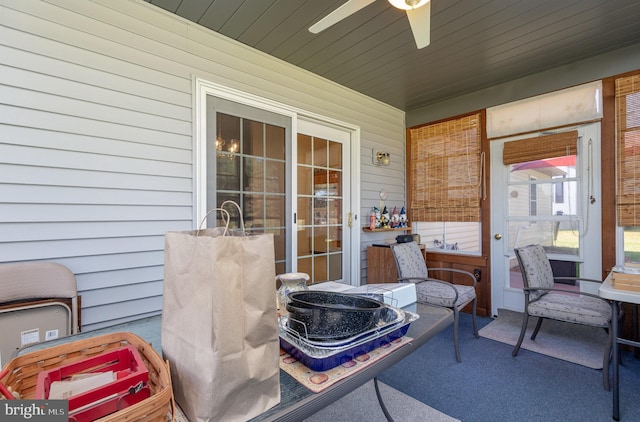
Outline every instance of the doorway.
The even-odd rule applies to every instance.
[[[543,245],[552,263],[555,276],[576,276],[599,279],[601,275],[601,258],[600,149],[600,123],[590,123],[571,129],[529,134],[491,141],[491,179],[492,199],[491,210],[492,314],[496,316],[499,308],[523,311],[524,301],[520,271],[514,251],[515,247],[536,243]],[[582,281],[578,286],[564,285],[565,288],[597,293],[597,284]]]
[[[359,208],[359,195],[351,168],[360,164],[353,161],[353,151],[359,149],[359,132],[357,128],[318,116],[308,117],[300,111],[262,99],[197,80],[198,99],[195,150],[195,176],[196,186],[194,219],[198,225],[208,210],[219,207],[225,200],[232,200],[241,206],[247,231],[251,233],[272,233],[274,237],[276,274],[288,272],[307,272],[311,278],[310,283],[333,281],[358,284],[359,278],[358,253],[357,245],[359,240],[351,210]],[[222,224],[221,219],[208,217],[205,224],[210,228]],[[232,209],[232,221],[238,221]]]
[[[305,119],[298,119],[296,165],[297,182],[296,193],[296,213],[297,271],[309,274],[313,284],[328,281],[342,281],[349,279],[344,270],[348,273],[351,245],[351,224],[348,216],[350,207],[351,188],[349,183],[344,183],[350,180],[350,168],[345,164],[350,162],[350,131]]]

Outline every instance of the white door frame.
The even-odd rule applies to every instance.
[[[291,106],[198,78],[193,77],[193,108],[194,112],[193,129],[193,227],[197,228],[207,212],[206,201],[206,96],[210,95],[268,111],[290,117],[292,122],[292,147],[295,154],[296,144],[295,140],[298,132],[298,120],[302,119],[330,127],[339,128],[350,133],[349,163],[350,169],[350,179],[345,182],[351,192],[349,205],[346,202],[347,196],[344,200],[344,222],[348,220],[348,212],[352,213],[353,223],[349,230],[344,232],[349,234],[351,240],[348,250],[344,250],[349,267],[344,272],[344,282],[353,285],[360,285],[360,225],[357,212],[360,208],[360,128],[354,125]],[[297,225],[294,223],[289,234],[292,247],[292,254],[295,253]],[[295,168],[296,155],[292,154],[293,163],[287,163]],[[292,201],[292,212],[296,212],[296,201]],[[295,266],[297,261],[288,256],[287,261],[291,260],[291,264]],[[293,177],[294,189],[296,181]]]
[[[343,160],[342,176],[344,181],[351,180],[352,169],[350,165],[351,161],[351,150],[349,146],[351,142],[352,132],[342,127],[331,125],[325,122],[310,119],[304,116],[299,116],[298,123],[298,132],[303,134],[321,138],[336,142],[340,142],[343,146],[342,150]],[[351,199],[353,187],[350,183],[343,183],[342,190],[342,225],[343,233],[349,233],[349,236],[343,236],[342,243],[343,254],[342,261],[342,269],[350,268],[351,253],[353,240],[352,229],[348,227],[349,221],[349,212],[352,210],[351,205]],[[343,281],[353,280],[352,275],[343,273]],[[294,139],[293,155],[297,158],[297,143]],[[294,199],[293,209],[297,214],[297,203]],[[296,195],[298,191],[294,185],[293,193]],[[294,236],[294,242],[298,242],[297,236]],[[294,250],[298,250],[295,243],[293,245]],[[298,178],[294,178],[295,184]]]
[[[581,125],[576,128],[579,132],[577,171],[582,174],[578,193],[581,203],[581,213],[584,217],[581,234],[581,250],[578,259],[580,276],[597,280],[601,278],[602,239],[601,234],[601,169],[600,154],[601,148],[600,121]],[[502,152],[504,143],[518,139],[529,138],[530,134],[490,141],[491,171],[490,179],[491,189],[491,235],[492,315],[497,315],[498,307],[519,311],[523,311],[524,301],[522,290],[508,287],[508,263],[505,258],[514,256],[513,250],[508,248],[505,221],[508,211],[508,195],[506,187],[508,182],[508,166],[503,165]],[[597,294],[598,283],[581,282],[580,287],[581,291]],[[588,200],[591,195],[595,202]],[[495,238],[500,235],[500,239]]]

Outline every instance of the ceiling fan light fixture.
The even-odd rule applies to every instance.
[[[388,0],[391,5],[399,9],[404,10],[411,10],[419,8],[426,4],[431,0]]]

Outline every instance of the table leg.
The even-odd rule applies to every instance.
[[[638,337],[638,304],[633,304],[632,319],[633,325],[632,323],[633,331],[633,337],[632,337],[634,341],[638,342],[639,338]],[[638,359],[639,357],[640,359],[640,348],[635,346],[633,347],[634,353],[634,358]]]
[[[613,373],[613,385],[612,389],[613,403],[613,419],[619,422],[619,373],[618,336],[619,332],[618,323],[618,303],[614,299],[612,302],[612,338],[613,342],[612,347]]]
[[[375,390],[379,403],[384,414],[388,422],[393,422],[393,419],[389,413],[384,403],[379,389],[377,377],[374,377],[373,381],[374,381]]]

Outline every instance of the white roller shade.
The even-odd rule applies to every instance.
[[[593,121],[602,118],[602,85],[601,80],[578,86],[494,107],[487,109],[487,137],[491,139],[517,134],[538,131],[544,129],[563,126],[581,122]]]

